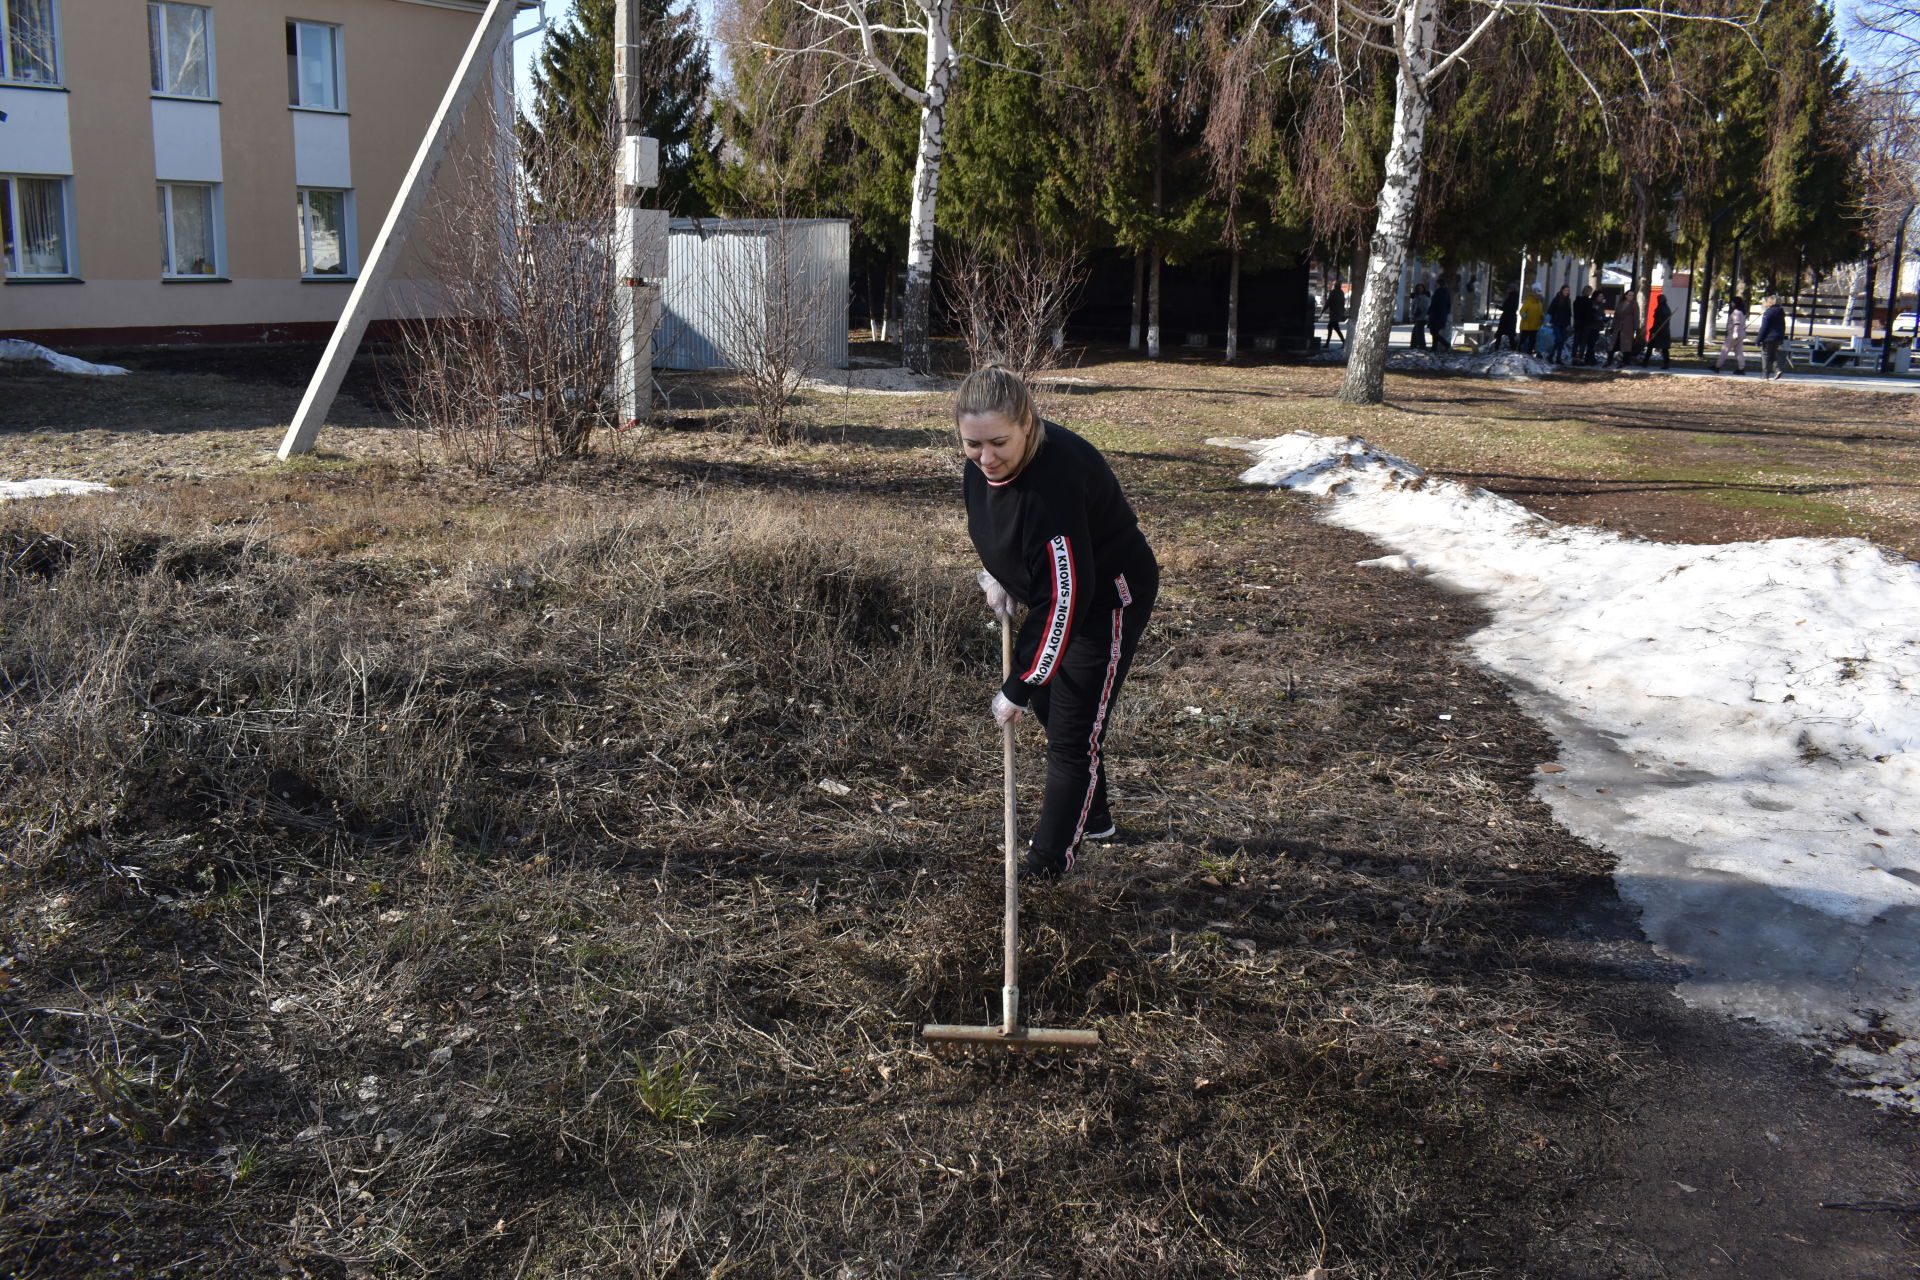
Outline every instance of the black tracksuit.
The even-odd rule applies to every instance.
[[[1029,612],[1016,637],[1014,668],[1002,691],[1016,705],[1032,707],[1048,733],[1047,772],[1041,815],[1032,838],[1038,858],[1071,868],[1082,835],[1111,825],[1100,753],[1111,712],[1157,595],[1159,566],[1116,479],[1100,452],[1072,431],[1044,422],[1045,442],[1028,464],[1008,482],[990,482],[975,464],[966,465],[964,487],[970,535],[984,567]]]

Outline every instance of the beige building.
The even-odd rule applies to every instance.
[[[0,0],[0,222],[3,228],[0,334],[64,346],[141,342],[268,341],[322,336],[341,312],[358,269],[478,21],[482,5],[468,0],[77,0]],[[493,68],[496,100],[511,89],[510,52],[504,47]]]

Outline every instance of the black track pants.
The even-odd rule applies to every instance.
[[[1031,837],[1036,854],[1051,861],[1062,858],[1070,869],[1082,836],[1111,825],[1104,774],[1100,756],[1116,702],[1157,595],[1158,570],[1129,569],[1125,576],[1133,602],[1118,609],[1088,612],[1066,648],[1052,681],[1034,691],[1031,707],[1047,731],[1046,774],[1042,811]]]

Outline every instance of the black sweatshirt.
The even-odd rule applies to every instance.
[[[984,568],[1030,610],[1016,637],[1013,671],[1002,690],[1015,705],[1027,706],[1033,689],[1051,681],[1071,637],[1091,613],[1133,603],[1125,577],[1130,570],[1143,582],[1157,568],[1153,554],[1107,462],[1093,445],[1063,427],[1045,421],[1045,444],[1020,472],[1007,482],[992,482],[970,461],[965,468],[964,489],[970,535]]]

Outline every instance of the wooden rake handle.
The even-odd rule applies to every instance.
[[[1010,1036],[1017,1032],[1019,1020],[1018,916],[1019,912],[1016,779],[1016,725],[1010,719],[1002,728],[1004,786],[1005,898],[1003,1011],[1002,1034]],[[1003,617],[1000,621],[1003,683],[1011,675],[1014,649],[1012,621]]]

